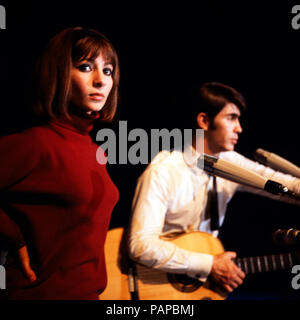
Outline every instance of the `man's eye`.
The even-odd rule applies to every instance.
[[[92,67],[88,64],[82,64],[77,67],[80,71],[85,72],[91,71],[92,69]]]
[[[103,71],[104,74],[108,76],[112,75],[113,71],[112,68],[104,68]]]
[[[235,115],[229,115],[228,118],[228,120],[232,120],[232,121],[237,119],[238,117]]]

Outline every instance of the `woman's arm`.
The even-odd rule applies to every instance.
[[[6,242],[9,246],[10,250],[17,250],[24,273],[29,279],[33,281],[37,278],[30,266],[30,261],[25,241],[20,227],[16,221],[9,214],[4,208],[3,201],[7,200],[4,194],[9,194],[12,187],[16,185],[29,174],[37,164],[39,160],[40,151],[35,138],[31,133],[26,132],[0,138],[0,196],[0,225],[0,238]]]

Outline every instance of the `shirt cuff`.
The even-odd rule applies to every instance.
[[[197,253],[193,253],[189,258],[189,266],[188,270],[187,275],[193,278],[197,278],[200,281],[205,282],[212,268],[213,260],[213,256],[208,254]]]

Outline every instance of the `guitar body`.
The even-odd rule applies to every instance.
[[[140,264],[137,264],[137,276],[139,295],[140,300],[224,300],[226,297],[226,293],[221,290],[208,280],[204,283],[185,275],[177,274],[171,274],[151,268],[146,267]],[[214,255],[224,252],[223,246],[218,239],[207,233],[195,231],[195,232],[184,233],[168,240],[181,248],[189,251]]]
[[[128,286],[128,277],[127,272],[128,268],[126,264],[126,256],[127,252],[125,244],[123,240],[125,240],[123,228],[110,229],[108,233],[105,244],[105,255],[107,270],[107,276],[108,280],[106,289],[101,294],[99,297],[102,300],[131,300],[131,297]]]
[[[226,293],[221,290],[208,280],[204,283],[184,275],[176,274],[171,274],[158,270],[144,266],[136,263],[137,283],[138,294],[140,300],[222,300],[226,298]],[[122,263],[126,254],[126,248],[124,238],[124,230],[120,228],[109,230],[105,245],[106,260],[107,264],[108,280],[107,289],[100,295],[101,300],[130,300],[131,298],[128,287],[128,270],[126,263]],[[214,255],[224,252],[224,248],[218,239],[207,233],[195,231],[196,232],[185,233],[169,238],[163,238],[164,240],[169,241],[181,248],[189,251]]]

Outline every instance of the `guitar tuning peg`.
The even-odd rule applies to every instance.
[[[273,233],[273,240],[276,244],[291,245],[300,245],[300,230],[291,228],[289,229],[279,229]]]

